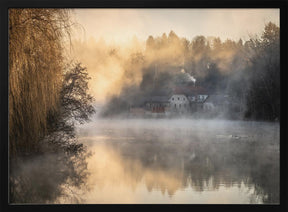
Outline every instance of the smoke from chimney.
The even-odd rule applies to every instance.
[[[189,79],[194,83],[194,87],[196,83],[196,79],[188,73],[184,70],[186,69],[181,69],[181,72],[186,74]]]

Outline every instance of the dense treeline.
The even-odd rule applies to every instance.
[[[256,39],[251,42],[250,47],[253,52],[253,56],[250,59],[250,65],[245,72],[250,72],[251,76],[251,80],[249,84],[249,88],[247,94],[247,107],[246,116],[255,119],[261,119],[272,120],[279,119],[280,113],[280,51],[279,28],[275,25],[271,23],[266,25],[265,30],[262,35],[261,39]]]
[[[230,40],[222,41],[217,37],[211,37],[197,36],[190,41],[186,38],[179,37],[175,32],[171,31],[168,36],[164,33],[162,36],[158,37],[149,36],[146,42],[146,46],[145,51],[136,53],[131,55],[130,65],[126,69],[127,78],[133,76],[133,71],[137,73],[137,69],[133,69],[133,65],[137,63],[141,70],[142,78],[139,87],[131,86],[124,86],[120,95],[113,97],[103,114],[108,115],[117,114],[126,110],[132,105],[136,105],[141,103],[141,97],[152,95],[169,95],[175,85],[179,84],[183,85],[191,83],[191,79],[187,78],[187,73],[194,77],[197,85],[205,88],[209,94],[228,94],[239,107],[241,111],[241,117],[262,120],[274,120],[279,118],[280,86],[280,64],[279,27],[270,22],[266,25],[260,38],[252,37],[244,43],[241,38],[237,41]],[[122,106],[119,108],[112,107],[116,103]]]

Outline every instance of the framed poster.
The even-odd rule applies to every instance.
[[[255,3],[235,5],[172,2],[145,3],[89,2],[83,5],[79,3],[42,2],[38,4],[8,1],[1,9],[3,13],[1,40],[3,48],[4,82],[3,98],[8,100],[3,112],[8,112],[5,134],[7,143],[3,143],[3,168],[8,174],[3,183],[4,204],[2,209],[9,210],[40,207],[49,210],[53,207],[68,207],[78,205],[87,209],[102,206],[129,209],[133,207],[146,208],[171,207],[205,209],[219,208],[223,210],[284,210],[287,205],[283,200],[286,186],[281,168],[285,167],[283,138],[283,97],[282,71],[286,64],[286,60],[281,60],[287,51],[286,32],[281,29],[287,27],[287,22],[283,21],[287,8],[287,2],[267,2],[260,7]]]

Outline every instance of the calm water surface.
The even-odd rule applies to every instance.
[[[141,203],[163,203],[167,204],[174,203],[197,204],[275,204],[279,203],[279,124],[272,123],[224,121],[162,120],[97,120],[78,128],[79,140],[84,143],[92,154],[87,160],[89,175],[86,181],[87,188],[78,189],[74,188],[73,193],[81,196],[78,203]],[[60,198],[56,201],[63,203],[73,203],[73,200],[68,198],[64,199]]]

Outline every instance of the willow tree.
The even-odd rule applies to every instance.
[[[10,155],[13,155],[38,151],[39,147],[38,143],[47,133],[47,114],[57,111],[59,107],[59,98],[63,77],[62,73],[64,65],[63,59],[63,41],[70,34],[72,23],[69,18],[69,11],[64,9],[9,9],[9,139]]]

